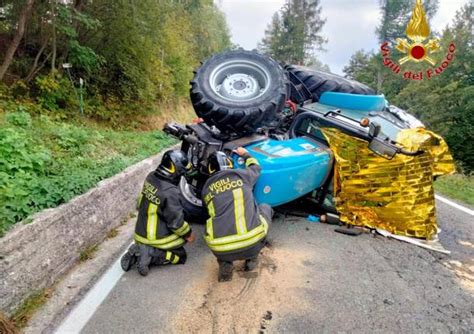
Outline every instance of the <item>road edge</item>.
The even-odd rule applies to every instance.
[[[435,194],[435,199],[440,201],[448,205],[472,216],[474,216],[474,210],[470,209],[468,205],[465,203],[461,202],[462,204],[458,203],[461,201],[456,200],[437,194]]]
[[[126,249],[132,240],[135,217],[129,219],[127,223],[117,228],[117,236],[105,240],[99,247],[93,258],[78,265],[71,270],[56,284],[52,293],[46,304],[41,307],[33,316],[23,330],[24,333],[51,333],[56,331],[56,329],[64,320],[94,287],[116,260]]]

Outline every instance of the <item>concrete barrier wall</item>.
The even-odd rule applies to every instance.
[[[130,213],[135,207],[138,194],[141,189],[145,177],[151,170],[155,169],[161,158],[161,153],[128,168],[123,172],[101,182],[93,189],[56,208],[45,210],[32,216],[32,222],[24,225],[20,223],[5,235],[0,241],[0,310],[9,314],[18,306],[32,293],[40,289],[51,286],[54,282],[74,266],[78,261],[81,251],[102,241],[110,230],[119,225]]]

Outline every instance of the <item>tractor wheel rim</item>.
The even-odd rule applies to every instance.
[[[201,198],[200,200],[191,189],[190,185],[189,185],[184,177],[181,177],[180,181],[179,186],[181,193],[186,200],[191,203],[197,206],[201,207],[203,206]]]
[[[253,100],[263,95],[269,89],[270,81],[270,75],[267,69],[256,63],[243,60],[231,60],[223,62],[212,71],[210,75],[209,81],[211,88],[215,94],[227,100],[240,102]]]

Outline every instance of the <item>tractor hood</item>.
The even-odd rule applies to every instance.
[[[328,148],[322,144],[305,137],[291,139],[280,141],[272,139],[268,139],[260,142],[245,146],[251,155],[257,159],[262,169],[261,175],[258,180],[254,190],[255,199],[260,203],[266,203],[272,206],[280,205],[298,198],[322,186],[326,181],[330,173],[332,166],[332,154]],[[245,168],[244,161],[234,154],[234,165],[238,168]]]

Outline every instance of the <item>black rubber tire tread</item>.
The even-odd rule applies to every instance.
[[[180,195],[180,202],[182,206],[185,220],[186,221],[190,223],[201,224],[205,224],[207,220],[209,217],[207,211],[205,207],[200,207],[186,200],[186,199],[181,193]]]
[[[290,91],[290,84],[285,72],[277,62],[270,58],[253,51],[237,50],[217,54],[208,59],[196,70],[195,75],[191,83],[190,97],[196,113],[199,117],[203,118],[206,123],[210,125],[214,125],[221,131],[226,133],[249,134],[254,132],[259,127],[276,125],[277,114],[283,110]],[[209,80],[210,75],[214,68],[223,61],[232,60],[230,59],[258,62],[259,65],[265,67],[270,75],[270,87],[263,95],[249,101],[231,101],[223,98],[214,92],[211,88]]]
[[[366,95],[375,95],[376,91],[365,85],[356,81],[345,78],[341,76],[326,72],[311,69],[306,67],[294,65],[285,65],[285,70],[292,73],[301,80],[301,81],[312,94],[312,101],[315,102],[319,101],[320,96],[325,92],[338,92],[355,94]],[[297,100],[297,97],[294,98],[290,96],[290,99]]]

